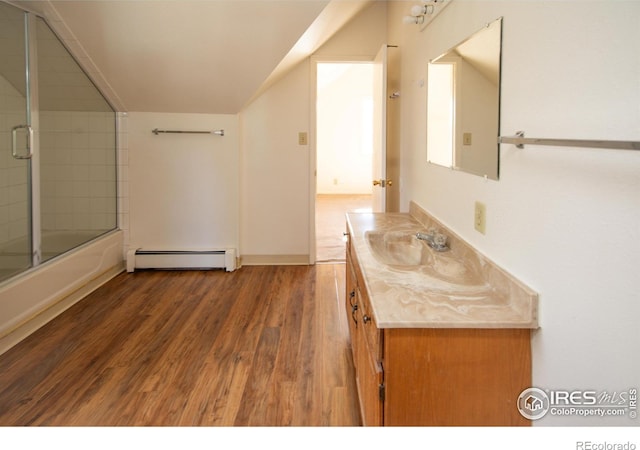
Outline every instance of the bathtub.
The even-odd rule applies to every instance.
[[[114,230],[84,244],[79,244],[91,235],[85,234],[79,237],[77,231],[72,234],[58,231],[43,233],[43,259],[49,258],[70,247],[77,245],[77,247],[36,267],[0,283],[0,355],[7,350],[104,283],[124,270],[123,253],[123,231]],[[13,247],[2,248],[0,262],[0,269],[10,267]],[[12,245],[20,249],[19,242]]]
[[[92,230],[56,231],[43,231],[41,236],[42,242],[41,248],[43,261],[47,261],[53,258],[92,240],[98,232]],[[0,246],[0,275],[16,273],[21,272],[20,267],[25,265],[25,261],[24,250],[30,248],[26,237],[21,239],[16,239],[10,242]]]

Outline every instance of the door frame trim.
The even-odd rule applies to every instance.
[[[309,249],[309,264],[313,265],[317,262],[316,231],[315,221],[316,215],[317,175],[317,114],[316,110],[317,96],[317,69],[318,63],[372,63],[376,55],[314,55],[310,57],[309,109],[309,137],[308,141],[309,147]]]

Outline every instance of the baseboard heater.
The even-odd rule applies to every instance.
[[[136,269],[209,269],[222,268],[229,272],[236,270],[236,249],[197,251],[167,250],[146,250],[138,249],[131,250],[127,254],[127,271],[132,272]]]

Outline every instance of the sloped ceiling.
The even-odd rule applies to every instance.
[[[130,111],[204,113],[238,113],[253,97],[303,58],[309,55],[368,4],[370,0],[77,0],[15,1],[37,12],[46,12],[45,17],[57,16],[51,25],[57,30],[65,28],[62,37],[77,42],[117,96],[120,109]]]

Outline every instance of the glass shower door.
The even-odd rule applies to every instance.
[[[31,159],[33,140],[30,127],[29,92],[27,80],[26,31],[26,16],[24,12],[4,3],[0,3],[0,282],[32,266],[32,253],[31,176]]]
[[[37,87],[38,107],[36,112],[39,127],[38,153],[40,222],[41,255],[44,262],[116,228],[116,113],[42,18],[35,19],[35,40],[37,55]]]
[[[0,282],[49,260],[112,230],[117,228],[117,208],[116,115],[114,110],[43,19],[0,1]]]

